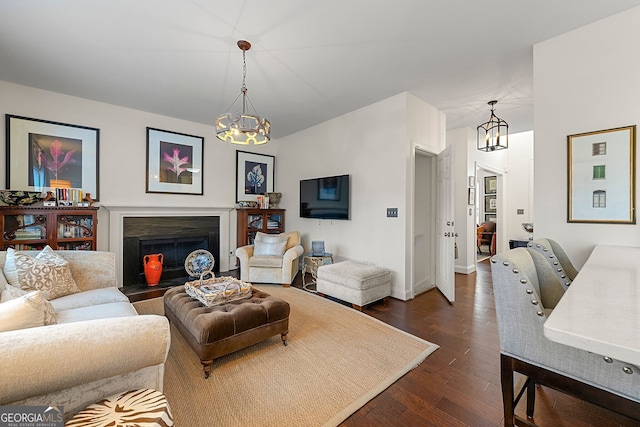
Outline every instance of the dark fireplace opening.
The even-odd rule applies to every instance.
[[[207,217],[182,216],[178,217],[125,217],[123,221],[123,285],[125,290],[129,287],[138,287],[146,285],[146,280],[144,274],[144,255],[163,253],[163,269],[159,287],[169,287],[183,284],[190,279],[184,268],[185,259],[193,250],[204,249],[212,253],[215,259],[214,272],[219,272],[219,236],[220,232],[219,217]]]

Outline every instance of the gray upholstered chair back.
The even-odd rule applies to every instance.
[[[551,341],[544,336],[543,327],[547,317],[564,294],[564,289],[559,279],[543,255],[532,248],[518,248],[491,257],[491,266],[493,287],[502,353],[550,370],[640,402],[640,368],[632,366],[633,374],[624,373],[623,367],[631,365],[617,360],[606,359],[602,356]]]
[[[557,276],[560,278],[565,288],[574,280],[578,273],[577,269],[574,267],[566,253],[559,243],[549,238],[541,238],[529,243],[528,246],[541,253],[550,264],[555,271]]]

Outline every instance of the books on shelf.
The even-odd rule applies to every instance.
[[[40,227],[27,227],[29,228],[20,229],[15,231],[15,238],[24,240],[29,239],[42,239],[42,231]]]
[[[75,238],[88,237],[83,233],[88,230],[92,230],[93,226],[93,219],[90,217],[76,217],[72,218],[66,217],[64,222],[58,222],[58,238]]]

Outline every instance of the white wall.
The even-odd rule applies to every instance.
[[[533,131],[513,134],[509,136],[509,146],[507,150],[507,183],[506,193],[507,243],[509,239],[526,240],[533,236],[522,229],[522,223],[529,222],[534,222],[533,201]],[[518,214],[518,209],[522,209],[524,213]]]
[[[639,225],[592,224],[567,223],[567,135],[638,124],[640,120],[640,105],[638,101],[640,66],[640,51],[637,44],[640,39],[640,6],[589,25],[534,46],[534,96],[535,164],[534,169],[535,237],[551,237],[561,243],[577,268],[582,265],[596,244],[640,246]],[[640,170],[636,155],[636,171]]]
[[[91,127],[100,128],[99,177],[99,205],[134,206],[182,206],[232,208],[235,204],[235,171],[236,147],[224,143],[215,138],[213,122],[216,113],[212,111],[212,125],[206,125],[158,115],[0,81],[0,113]],[[153,194],[145,192],[146,156],[146,127],[151,127],[204,137],[204,147],[203,196],[194,195]],[[98,250],[108,250],[108,215],[102,207],[99,211],[98,240]],[[232,215],[229,248],[235,248],[235,216]],[[277,149],[277,142],[258,149],[261,153],[274,154]],[[0,173],[5,177],[5,150],[0,150]],[[0,134],[5,135],[5,120],[0,120]],[[259,151],[249,149],[243,151]]]
[[[325,240],[327,251],[334,252],[337,257],[366,261],[388,268],[392,271],[393,296],[403,299],[411,298],[411,256],[413,249],[412,209],[414,205],[413,168],[416,147],[436,153],[444,148],[445,119],[444,114],[410,94],[403,93],[261,147],[238,149],[275,155],[275,190],[284,193],[280,205],[287,210],[285,226],[287,230],[300,230],[307,249],[311,240]],[[235,205],[236,147],[226,144],[215,138],[212,113],[212,124],[200,124],[0,81],[0,112],[10,114],[100,129],[99,178],[99,206],[181,206],[231,208]],[[204,137],[204,196],[145,193],[146,155],[146,127],[156,128]],[[351,174],[351,221],[300,219],[298,212],[299,179],[337,174]],[[98,250],[109,250],[109,218],[105,209],[99,209]],[[235,217],[232,213],[229,234],[231,252],[235,247]],[[397,218],[386,218],[386,207],[397,207],[399,214]],[[4,150],[0,150],[0,168],[5,169]],[[5,121],[1,121],[0,132],[4,133]]]
[[[441,150],[444,143],[443,114],[409,94],[403,93],[281,139],[277,157],[277,178],[279,191],[283,193],[281,207],[287,209],[287,229],[301,231],[304,246],[308,251],[311,240],[324,240],[326,250],[335,254],[337,259],[351,259],[369,262],[390,269],[392,273],[392,296],[402,299],[410,298],[410,261],[408,253],[412,250],[413,236],[410,225],[413,202],[413,189],[410,183],[413,179],[414,145]],[[351,219],[347,221],[298,218],[299,195],[299,181],[303,179],[338,174],[351,174]],[[398,218],[386,218],[387,207],[398,207]],[[409,124],[418,121],[425,124],[419,133],[414,130],[418,127]]]

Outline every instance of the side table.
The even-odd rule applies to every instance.
[[[313,253],[306,253],[303,255],[302,268],[302,275],[303,289],[307,290],[307,291],[316,293],[318,291],[311,289],[307,287],[316,284],[317,278],[317,273],[318,267],[326,264],[329,259],[333,265],[333,257],[332,253],[325,252],[321,254]],[[305,283],[305,276],[307,272],[310,272],[313,278],[313,282]]]

